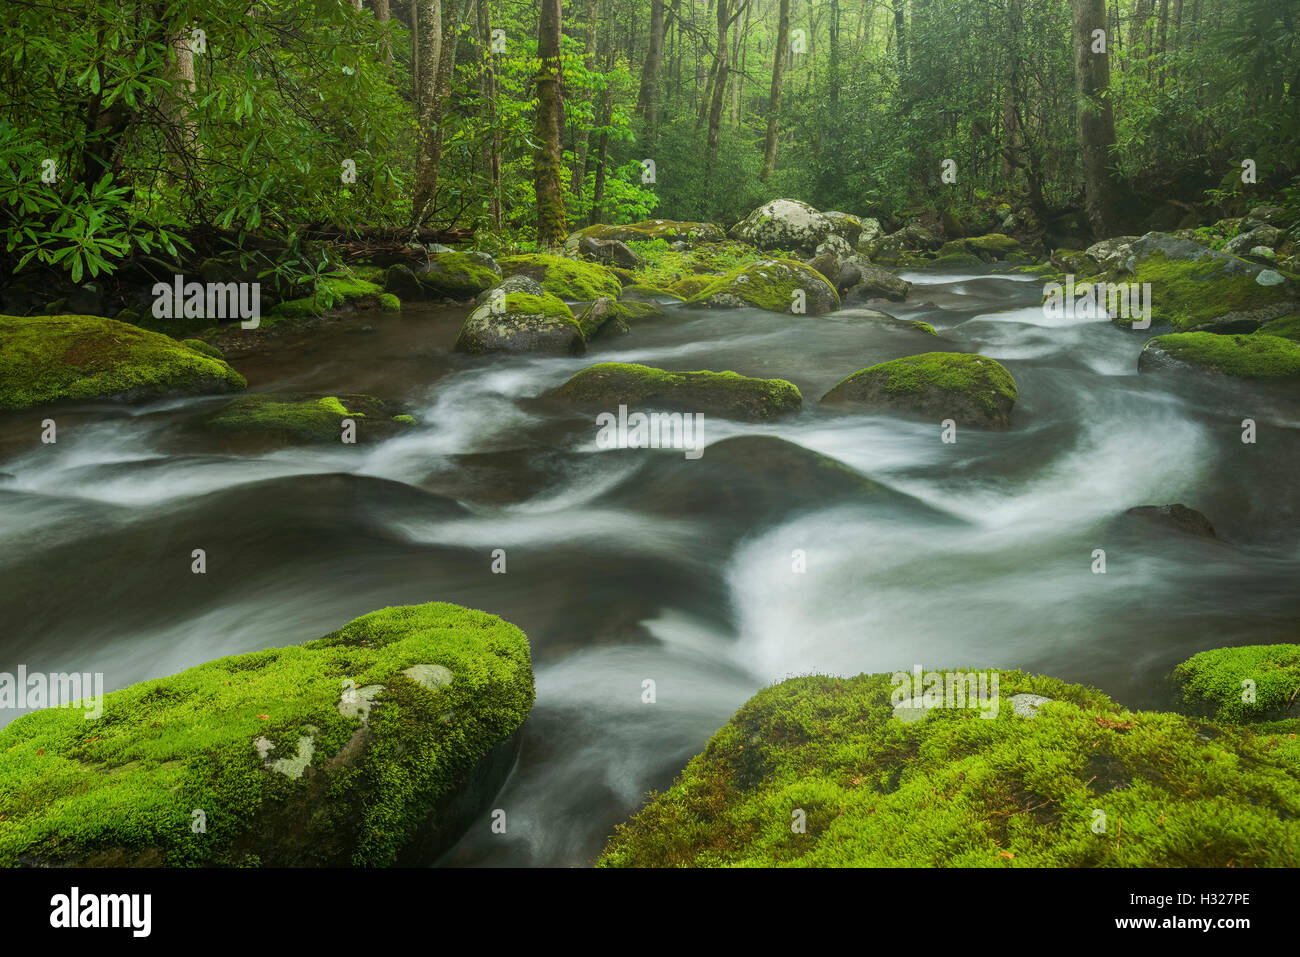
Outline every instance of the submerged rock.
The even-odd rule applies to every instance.
[[[553,355],[583,355],[586,350],[585,339],[580,325],[564,302],[552,295],[533,296],[523,293],[508,293],[501,304],[501,312],[496,312],[497,302],[491,299],[478,307],[466,318],[455,344],[456,351],[474,354],[519,353],[535,353]]]
[[[1174,504],[1138,506],[1128,509],[1125,514],[1139,517],[1156,524],[1186,534],[1213,539],[1218,539],[1217,533],[1208,519],[1204,514],[1179,503]]]
[[[1250,335],[1226,335],[1207,332],[1187,332],[1157,336],[1148,341],[1139,356],[1138,369],[1144,371],[1177,368],[1198,370],[1205,373],[1255,379],[1291,379],[1300,375],[1300,343],[1278,336],[1257,333]]]
[[[1204,739],[1204,723],[1175,714],[1127,711],[1095,690],[1017,671],[998,672],[998,706],[993,716],[956,671],[941,673],[942,700],[953,681],[953,705],[923,708],[918,720],[903,722],[892,710],[897,684],[889,674],[797,677],[766,688],[751,698],[687,765],[671,788],[656,795],[611,837],[596,865],[612,867],[725,866],[1049,867],[1296,866],[1300,861],[1300,750],[1284,731],[1220,726],[1213,740]],[[1300,653],[1291,652],[1291,688],[1300,682]]]
[[[712,278],[710,282],[686,301],[697,306],[722,307],[752,306],[766,311],[817,316],[839,309],[840,299],[834,288],[826,278],[806,264],[790,259],[767,259],[738,266],[721,276]],[[794,312],[802,305],[802,312]]]
[[[936,423],[951,418],[960,426],[1003,430],[1009,427],[1011,412],[1019,392],[1010,373],[997,361],[980,355],[948,352],[931,352],[884,362],[859,371],[841,381],[821,399],[824,405],[865,410],[903,411],[932,418]]]
[[[549,394],[553,397],[588,411],[616,411],[619,405],[625,405],[632,411],[647,409],[668,409],[751,422],[769,420],[801,410],[802,399],[798,388],[786,380],[753,378],[730,372],[671,372],[637,364],[610,362],[585,368]]]
[[[519,629],[493,616],[448,604],[432,603],[379,610],[309,643],[219,659],[168,677],[144,682],[104,695],[102,718],[87,721],[81,708],[50,708],[23,716],[0,732],[8,786],[0,790],[0,864],[47,866],[385,866],[428,862],[454,841],[505,780],[516,735],[534,700],[528,640]]]
[[[239,391],[247,386],[246,380],[220,358],[202,352],[165,335],[111,319],[79,315],[30,317],[0,316],[0,409],[23,409],[65,399],[113,399],[131,401],[163,397]]]

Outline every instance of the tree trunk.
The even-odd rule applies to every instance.
[[[482,95],[488,109],[488,120],[492,135],[488,147],[488,163],[490,178],[490,209],[495,229],[500,232],[502,225],[501,190],[501,133],[497,117],[497,83],[494,56],[491,49],[491,21],[490,0],[477,0],[478,28],[484,51],[484,59],[481,80]]]
[[[391,17],[389,0],[373,0],[374,17],[378,23],[387,25],[390,21]],[[392,53],[387,38],[385,38],[382,47],[385,66],[392,67]]]
[[[443,137],[442,120],[456,54],[460,20],[467,10],[469,0],[451,0],[444,39],[442,30],[441,11],[436,9],[440,0],[420,0],[425,11],[427,24],[437,24],[438,30],[427,30],[437,42],[437,56],[433,56],[427,46],[421,52],[428,55],[422,64],[421,74],[424,79],[420,125],[420,144],[417,159],[415,193],[413,202],[414,226],[419,229],[432,212],[438,178]]]
[[[730,23],[728,0],[716,0],[717,22],[716,74],[709,114],[706,150],[705,179],[706,202],[711,204],[713,175],[719,150],[719,137],[722,110],[729,70],[729,52],[727,40],[727,34]]]
[[[1117,203],[1116,188],[1109,169],[1109,153],[1115,142],[1113,111],[1107,94],[1109,82],[1109,54],[1092,52],[1094,29],[1106,29],[1105,0],[1072,0],[1073,37],[1080,144],[1085,190],[1085,210],[1094,235],[1100,240],[1113,233]]]
[[[590,129],[583,128],[576,131],[574,149],[574,167],[571,173],[571,192],[580,199],[584,193],[590,137]],[[588,72],[594,71],[596,64],[596,46],[598,10],[598,0],[588,0],[586,29],[584,39],[584,63]]]
[[[774,169],[777,147],[778,125],[783,76],[789,53],[789,12],[790,0],[779,0],[778,28],[769,101],[763,167],[760,177],[764,182],[770,177]]]
[[[897,58],[901,68],[906,70],[908,62],[908,54],[906,36],[905,9],[905,0],[893,0],[893,7]]]
[[[541,0],[538,33],[539,69],[536,80],[537,98],[537,116],[536,129],[538,145],[535,156],[534,182],[538,211],[537,242],[541,248],[550,248],[561,244],[567,236],[566,214],[561,181],[563,106],[559,86],[561,78],[561,0]]]
[[[649,143],[653,141],[658,122],[659,88],[665,29],[664,6],[663,0],[651,0],[650,27],[649,45],[642,71],[636,111],[644,119]]]

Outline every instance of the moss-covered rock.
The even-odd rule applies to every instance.
[[[816,316],[832,312],[840,307],[839,295],[826,278],[804,263],[788,259],[765,259],[738,267],[719,277],[687,300],[689,304],[713,307],[751,306],[773,312],[792,313],[801,303],[804,314]]]
[[[203,419],[203,423],[210,430],[228,435],[263,436],[295,442],[341,442],[343,420],[350,419],[354,424],[357,443],[389,437],[405,425],[382,400],[372,396],[352,394],[329,396],[289,393],[240,395]]]
[[[417,847],[421,864],[468,822],[453,805],[469,791],[494,793],[501,780],[482,781],[481,767],[508,745],[531,708],[534,692],[528,641],[519,629],[493,616],[447,604],[434,603],[379,610],[307,644],[218,659],[169,677],[146,681],[105,695],[100,718],[86,721],[82,708],[50,708],[23,716],[0,732],[0,865],[383,866],[406,862]]]
[[[580,325],[566,304],[554,295],[533,296],[526,293],[507,293],[497,312],[497,303],[491,299],[475,309],[464,322],[455,345],[456,350],[472,354],[516,353],[536,353],[554,355],[580,355],[586,352],[585,338]]]
[[[428,260],[418,263],[412,270],[425,295],[431,298],[459,300],[470,299],[495,285],[502,275],[502,269],[488,255],[472,253],[443,252],[429,255]],[[398,289],[392,287],[391,292],[402,295]]]
[[[794,678],[765,689],[750,699],[689,764],[669,790],[657,795],[612,837],[597,864],[603,866],[777,866],[1126,867],[1297,866],[1300,862],[1300,745],[1283,735],[1236,728],[1212,728],[1177,714],[1126,711],[1092,689],[1014,671],[999,672],[994,712],[991,694],[974,707],[917,707],[917,721],[894,709],[900,687],[887,675]],[[965,687],[954,683],[953,705],[970,704]],[[939,702],[958,673],[943,673]]]
[[[1233,723],[1290,720],[1300,731],[1300,643],[1233,647],[1202,652],[1176,666],[1172,674],[1183,701],[1197,713],[1214,717],[1217,721]]]
[[[379,305],[382,310],[388,312],[401,312],[401,300],[394,294],[385,292],[379,296]]]
[[[1300,375],[1300,343],[1282,337],[1257,333],[1249,335],[1224,335],[1207,332],[1188,332],[1157,336],[1148,341],[1139,357],[1138,368],[1145,371],[1174,367],[1193,368],[1212,374],[1258,379],[1293,378]]]
[[[1011,374],[997,361],[980,355],[948,352],[931,352],[884,362],[859,371],[841,381],[821,400],[824,405],[859,409],[904,411],[938,420],[953,419],[958,425],[1002,430],[1007,428],[1018,391]]]
[[[760,206],[730,230],[730,237],[766,250],[800,250],[811,255],[831,234],[838,234],[844,223],[826,216],[805,202],[791,199],[777,199]]]
[[[670,242],[685,242],[689,244],[721,241],[724,237],[724,232],[719,226],[709,223],[662,220],[650,220],[637,223],[616,225],[596,224],[571,233],[565,240],[565,248],[571,251],[578,249],[583,239],[589,237],[598,241],[613,240],[624,242],[652,241],[658,239]]]
[[[603,298],[595,301],[577,318],[585,338],[589,341],[598,335],[628,334],[632,325],[648,320],[665,317],[666,311],[654,302],[633,300],[625,301]]]
[[[181,344],[192,350],[215,359],[224,360],[224,353],[217,347],[200,339],[182,339]]]
[[[245,379],[219,358],[207,355],[165,335],[113,320],[94,316],[62,315],[49,317],[0,316],[0,409],[21,409],[65,399],[109,398],[127,400],[236,391],[247,387]]]
[[[992,233],[987,235],[957,239],[944,244],[938,252],[938,257],[953,256],[973,257],[978,262],[989,263],[1007,260],[1021,253],[1021,245],[1016,239],[999,233]]]
[[[322,276],[314,295],[283,301],[274,306],[263,319],[263,325],[273,325],[275,319],[300,319],[324,315],[328,311],[347,304],[378,306],[380,294],[384,291],[380,285],[371,281],[337,274]]]
[[[1109,281],[1151,283],[1151,321],[1157,324],[1169,324],[1177,331],[1251,332],[1267,321],[1295,312],[1300,303],[1295,280],[1281,273],[1195,243],[1161,233],[1151,233],[1125,244],[1116,239],[1119,247],[1103,260],[1111,265],[1099,278]],[[1114,324],[1125,327],[1141,317],[1112,317]]]
[[[1254,334],[1278,336],[1293,340],[1300,340],[1300,312],[1296,312],[1265,323]]]
[[[798,388],[787,380],[751,378],[732,372],[670,372],[642,365],[611,362],[598,364],[581,371],[551,393],[553,397],[588,411],[613,411],[623,404],[634,410],[665,408],[743,421],[765,421],[799,411],[803,402]]]
[[[561,299],[572,301],[588,301],[603,297],[617,298],[622,287],[620,280],[612,271],[601,265],[556,255],[536,253],[519,255],[502,258],[499,262],[505,276],[524,275],[539,281],[546,292]]]

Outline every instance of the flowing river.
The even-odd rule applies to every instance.
[[[519,625],[531,639],[538,694],[516,769],[493,805],[507,812],[507,833],[494,834],[486,814],[438,864],[585,866],[650,789],[661,789],[754,691],[791,675],[942,668],[1021,668],[1096,686],[1129,707],[1169,707],[1168,668],[1200,649],[1296,639],[1298,413],[1288,399],[1227,381],[1136,372],[1144,335],[1120,331],[1105,320],[1044,318],[1039,281],[1020,276],[903,273],[914,284],[909,302],[879,307],[901,318],[929,321],[943,338],[850,310],[817,319],[744,310],[682,311],[594,347],[585,358],[465,357],[451,351],[465,308],[407,307],[399,318],[362,313],[232,362],[258,391],[379,394],[415,415],[421,426],[379,445],[236,448],[195,426],[222,398],[187,399],[139,406],[88,404],[0,416],[0,670],[103,672],[108,691],[222,656],[310,640],[378,607],[443,600],[489,611]],[[804,412],[769,426],[704,419],[707,445],[738,435],[773,435],[841,461],[898,494],[869,501],[829,499],[792,469],[754,458],[742,488],[709,457],[688,462],[679,450],[598,450],[595,423],[536,399],[586,365],[605,359],[790,379],[804,392]],[[818,410],[816,401],[845,375],[886,359],[935,350],[980,352],[1006,364],[1021,390],[1009,433],[962,432],[944,444],[938,422]],[[1204,511],[1223,541],[1192,537],[1123,515],[1132,506],[1175,502]],[[57,420],[58,443],[40,444],[41,419]],[[206,550],[207,574],[190,572],[194,548]],[[1242,443],[1242,419],[1256,420],[1257,442]],[[506,574],[493,573],[493,550],[505,549]],[[1094,573],[1096,549],[1105,550],[1106,573]]]

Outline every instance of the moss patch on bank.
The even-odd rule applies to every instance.
[[[598,863],[602,866],[765,866],[1146,867],[1295,866],[1300,863],[1300,769],[1290,739],[1245,728],[1217,728],[1207,741],[1202,722],[1174,714],[1125,711],[1094,690],[1048,678],[1003,671],[999,676],[997,716],[988,720],[970,708],[934,708],[912,724],[894,716],[890,675],[795,678],[765,689],[750,699],[691,762],[668,791],[658,794],[612,837]],[[1021,693],[1052,698],[1031,718],[1016,714],[1008,698]]]
[[[238,396],[204,419],[204,425],[213,432],[247,435],[259,434],[306,442],[340,442],[343,420],[350,419],[355,423],[357,439],[385,437],[397,431],[411,417],[398,415],[376,397],[364,395],[321,396],[292,393],[258,394]]]
[[[139,683],[105,696],[102,718],[85,720],[81,709],[50,708],[21,717],[0,732],[0,865],[30,864],[289,865],[389,866],[418,828],[495,744],[515,733],[534,702],[529,644],[522,631],[496,617],[449,604],[432,603],[378,610],[310,643],[214,660],[169,677]],[[195,810],[202,810],[207,832],[194,833]],[[429,672],[443,676],[441,687],[423,678]]]
[[[22,409],[61,400],[108,398],[130,399],[235,391],[247,387],[245,379],[219,358],[204,353],[160,333],[110,319],[80,315],[29,317],[0,316],[0,409]]]
[[[359,301],[371,296],[378,297],[383,291],[382,286],[368,280],[353,278],[339,274],[321,277],[320,283],[314,295],[281,302],[268,311],[264,324],[274,324],[273,319],[298,319],[322,315],[329,310],[350,301]]]

